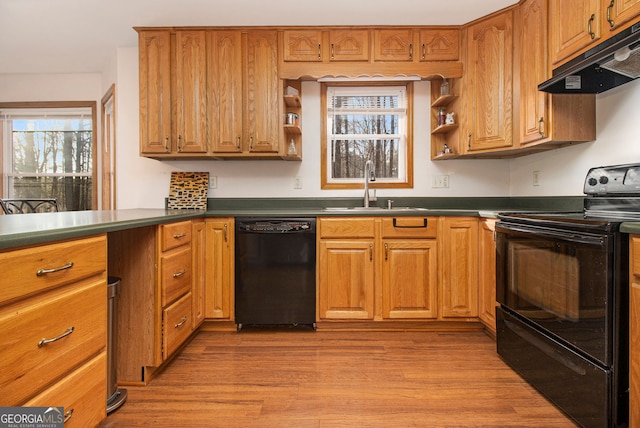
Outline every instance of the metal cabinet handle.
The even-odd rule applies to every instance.
[[[334,45],[332,42],[331,47],[331,59],[334,59]]]
[[[51,273],[53,273],[72,268],[75,264],[73,262],[69,262],[64,265],[59,267],[47,269],[40,269],[36,271],[36,275],[38,276],[42,276]]]
[[[611,29],[613,29],[615,26],[615,21],[611,19],[611,13],[615,3],[615,0],[611,0],[611,1],[608,7],[607,8],[606,14],[606,18],[609,24]]]
[[[187,234],[188,233],[184,232],[179,234],[174,234],[173,237],[175,239],[180,239],[187,236]]]
[[[181,135],[178,135],[178,140],[177,144],[178,152],[181,152],[182,150],[182,142]]]
[[[165,151],[168,152],[169,152],[169,136],[165,136],[164,145]]]
[[[545,137],[544,130],[544,118],[542,117],[541,116],[538,122],[538,131],[541,136],[542,137],[544,138]]]
[[[241,144],[241,138],[239,135],[237,138],[237,148],[240,148]]]
[[[592,31],[592,25],[595,19],[595,14],[592,14],[588,22],[588,32],[592,40],[595,39],[596,34]]]
[[[373,259],[373,243],[371,243],[369,244],[370,256],[370,261],[374,260]]]
[[[396,228],[426,228],[427,226],[427,222],[428,222],[427,218],[423,218],[423,225],[398,225],[397,223],[397,219],[395,218],[393,218],[393,227]]]
[[[186,323],[187,319],[187,317],[185,314],[180,321],[173,326],[176,328],[178,328]]]
[[[318,60],[321,60],[321,45],[319,42],[318,47]]]
[[[224,242],[226,242],[228,241],[227,236],[227,224],[225,223],[223,227],[223,234]]]
[[[250,136],[250,150],[253,150],[253,136]]]
[[[467,142],[468,146],[468,150],[471,150],[471,139],[472,135],[470,132],[468,135]]]
[[[71,408],[65,412],[64,415],[64,421],[62,422],[66,423],[72,416],[74,412],[74,408]]]
[[[178,278],[186,274],[186,269],[182,269],[182,270],[178,272],[173,274],[173,278]]]
[[[75,327],[71,326],[61,334],[57,336],[50,339],[44,338],[41,339],[38,343],[38,347],[40,348],[45,345],[59,340],[69,335],[74,332],[74,328]]]
[[[414,44],[410,43],[409,48],[409,60],[413,60],[413,45]]]
[[[388,260],[388,252],[389,250],[388,243],[385,243],[385,260]]]
[[[425,60],[426,58],[426,45],[424,42],[422,45],[422,60]]]

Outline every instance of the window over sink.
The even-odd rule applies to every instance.
[[[343,82],[323,83],[321,88],[322,100],[322,152],[321,181],[323,189],[340,189],[359,188],[363,186],[365,166],[368,160],[372,161],[375,181],[369,184],[373,188],[409,188],[413,186],[413,161],[412,110],[413,88],[412,82]]]

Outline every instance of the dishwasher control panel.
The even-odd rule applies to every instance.
[[[311,232],[315,231],[315,219],[268,219],[270,220],[252,219],[250,220],[244,219],[237,221],[237,227],[239,231],[259,233],[281,233],[304,232]]]

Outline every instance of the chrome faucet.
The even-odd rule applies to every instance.
[[[369,181],[375,181],[375,173],[372,168],[374,163],[370,160],[367,160],[365,164],[364,175],[364,207],[370,207],[370,201],[377,201],[376,192],[374,188],[374,193],[373,197],[370,197],[369,192]]]

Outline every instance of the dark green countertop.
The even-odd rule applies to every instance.
[[[96,211],[81,211],[12,215],[0,215],[0,249],[36,244],[120,230],[159,224],[181,220],[202,217],[206,211],[200,210],[131,209],[130,210]]]
[[[271,217],[363,216],[467,216],[494,217],[499,212],[513,211],[554,210],[575,211],[577,207],[582,207],[582,197],[485,198],[475,197],[473,198],[394,198],[394,207],[416,207],[428,209],[419,211],[383,210],[362,211],[358,210],[325,211],[324,207],[350,207],[361,206],[362,199],[348,198],[319,199],[315,198],[262,198],[240,199],[209,199],[207,210],[185,210],[139,209],[104,211],[84,211],[0,216],[0,249],[5,249],[122,230],[202,217],[248,217],[252,216]],[[379,198],[377,202],[379,206],[386,206],[388,198]]]
[[[632,234],[640,234],[640,222],[625,222],[621,224],[620,229],[621,232]]]

